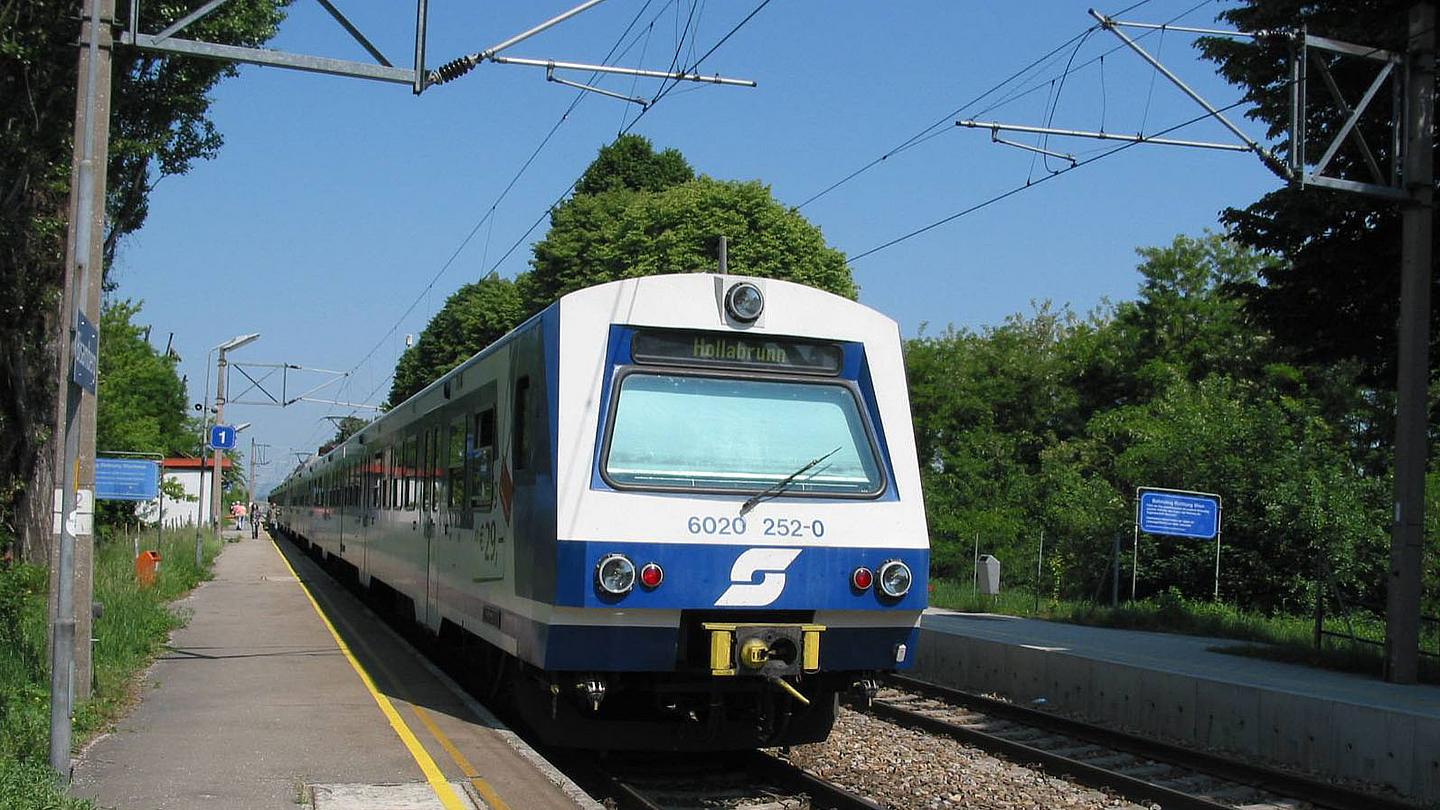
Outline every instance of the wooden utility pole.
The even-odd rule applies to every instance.
[[[102,282],[111,78],[111,23],[115,0],[84,0],[76,113],[65,279],[59,322],[61,354],[59,387],[64,403],[56,435],[65,437],[57,446],[56,480],[60,496],[59,537],[54,546],[51,596],[51,731],[50,764],[63,775],[69,775],[74,701],[90,695],[93,573],[93,503],[96,415],[94,394],[98,364],[98,330]]]
[[[1395,506],[1387,597],[1386,680],[1397,683],[1415,683],[1418,675],[1419,637],[1424,530],[1425,483],[1428,454],[1427,390],[1429,381],[1430,291],[1433,276],[1432,259],[1435,44],[1435,8],[1428,1],[1411,6],[1406,63],[1403,182],[1411,200],[1402,205],[1402,242],[1395,464]]]

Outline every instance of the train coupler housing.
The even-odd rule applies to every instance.
[[[814,624],[743,624],[706,622],[702,625],[709,637],[709,666],[713,676],[751,675],[771,678],[817,672],[819,668],[820,638],[826,627]]]

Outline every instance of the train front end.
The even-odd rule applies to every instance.
[[[549,700],[532,700],[531,711],[548,714],[555,739],[616,748],[740,748],[821,740],[829,733],[840,693],[871,688],[877,673],[910,667],[926,598],[929,551],[898,331],[893,321],[862,305],[812,288],[775,280],[694,274],[624,281],[574,293],[560,301],[555,436],[556,507],[555,588],[543,647]]]

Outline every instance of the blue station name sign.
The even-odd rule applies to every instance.
[[[1220,496],[1212,494],[1141,488],[1139,492],[1138,517],[1140,531],[1145,533],[1207,539],[1217,538],[1220,527]]]
[[[97,499],[140,501],[155,500],[159,495],[159,462],[139,459],[97,458],[95,472],[95,491]]]

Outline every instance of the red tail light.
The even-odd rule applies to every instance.
[[[644,587],[651,589],[658,587],[662,582],[664,577],[664,573],[662,568],[658,564],[651,562],[642,567],[639,575],[641,583]]]
[[[852,575],[852,585],[858,590],[862,591],[867,590],[872,586],[874,579],[873,572],[869,569],[864,567],[856,568]]]

